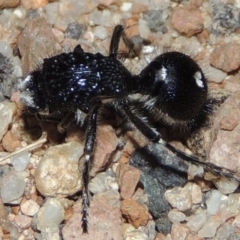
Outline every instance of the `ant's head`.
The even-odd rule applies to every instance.
[[[43,85],[41,83],[42,75],[41,71],[37,70],[35,71],[34,71],[30,74],[26,76],[24,80],[18,85],[18,89],[20,92],[20,101],[26,106],[29,113],[34,114],[38,113],[46,109],[46,105],[44,99],[44,94],[41,86]]]
[[[155,99],[154,106],[174,119],[183,120],[190,120],[195,117],[199,113],[206,102],[207,96],[207,86],[205,77],[201,69],[195,61],[187,55],[179,52],[167,52],[156,57],[140,74],[144,81],[151,79],[152,83],[149,84],[151,89],[149,95]]]

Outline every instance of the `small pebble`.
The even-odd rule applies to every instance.
[[[210,61],[213,66],[226,72],[230,72],[237,69],[240,65],[240,53],[239,55],[240,49],[240,44],[234,43],[235,42],[231,42],[229,43],[223,44],[219,46],[214,49],[210,56]]]
[[[72,22],[74,23],[69,23],[65,32],[65,37],[68,38],[79,39],[83,31],[83,25],[78,23],[79,22]]]
[[[1,120],[0,129],[0,138],[1,140],[3,136],[7,131],[9,125],[12,121],[13,116],[16,111],[16,105],[14,103],[10,102],[1,102],[0,105],[0,122]],[[1,49],[1,45],[0,47]]]
[[[173,223],[171,231],[171,235],[172,239],[181,240],[185,240],[186,238],[189,234],[190,233],[190,229],[188,229],[185,225],[178,223]]]
[[[44,6],[48,3],[48,0],[36,0],[38,1],[34,0],[21,0],[21,4],[27,9],[37,9]]]
[[[162,212],[159,218],[155,220],[156,228],[156,229],[158,232],[162,232],[163,234],[167,234],[171,232],[172,224],[169,219],[167,213],[168,212],[164,212],[163,214]]]
[[[138,26],[140,36],[144,39],[149,39],[151,35],[151,31],[147,25],[147,24],[142,21],[139,21],[139,28]]]
[[[17,16],[18,19],[21,20],[19,19],[24,20],[26,17],[27,12],[26,9],[22,8],[21,8],[16,8],[18,9],[14,10],[13,14],[16,16]]]
[[[29,177],[30,175],[30,173],[28,169],[24,170],[26,171],[16,171],[15,174],[18,178],[23,179],[25,179]]]
[[[93,10],[89,15],[89,21],[90,25],[99,25],[105,27],[110,27],[113,20],[113,13],[108,10],[99,11],[97,10]],[[111,22],[110,20],[111,18]]]
[[[30,162],[30,156],[31,154],[25,151],[22,152],[17,154],[12,157],[11,162],[11,163],[16,171],[24,171],[27,167]]]
[[[135,201],[134,200],[126,199],[121,202],[121,211],[122,213],[134,227],[138,228],[140,226],[145,226],[147,223],[149,219],[149,214],[145,208],[142,205]]]
[[[141,175],[140,182],[143,184],[145,193],[147,194],[147,198],[148,198],[146,205],[147,205],[151,213],[156,219],[161,218],[162,218],[162,213],[167,212],[169,209],[169,205],[164,195],[166,188],[161,184],[154,178],[150,175],[146,174],[142,174],[144,175]]]
[[[8,58],[11,58],[13,55],[13,51],[12,49],[6,41],[0,40],[0,53],[4,56]],[[10,103],[5,103],[8,104]]]
[[[190,182],[188,183],[187,183],[185,187],[189,187],[190,191],[191,191],[192,201],[193,204],[199,204],[202,200],[202,193],[201,189],[196,183]]]
[[[135,191],[135,190],[140,178],[140,171],[137,169],[133,167],[126,164],[121,163],[118,165],[117,172],[117,180],[119,184],[120,188],[120,193],[122,198],[125,199],[131,199]]]
[[[210,215],[216,215],[220,208],[222,194],[218,191],[217,190],[213,190],[211,193],[211,195],[209,197],[206,201],[207,209],[207,213]]]
[[[26,185],[23,179],[19,178],[14,174],[10,173],[9,173],[3,177],[1,183],[1,190],[0,190],[2,201],[5,203],[10,203],[16,200],[19,200],[22,195],[23,195],[24,191]]]
[[[156,32],[160,31],[163,32],[167,32],[167,29],[165,25],[166,20],[168,16],[168,11],[164,11],[161,9],[157,9],[159,10],[151,10],[144,13],[143,14],[143,18],[147,23],[148,26],[151,31]]]
[[[108,175],[107,173],[103,172],[98,174],[92,179],[91,180],[89,184],[89,190],[94,194],[95,194],[109,190],[113,190],[118,191],[118,184],[115,178]]]
[[[63,239],[79,239],[79,236],[81,236],[81,240],[86,240],[93,239],[91,240],[100,239],[107,239],[122,240],[122,228],[121,224],[122,222],[122,218],[120,210],[120,194],[115,191],[106,191],[106,192],[95,194],[92,199],[90,208],[89,209],[89,225],[88,223],[89,230],[89,234],[82,234],[82,229],[80,225],[81,221],[82,202],[80,201],[76,202],[73,208],[73,214],[71,218],[67,222],[64,226],[62,230]]]
[[[214,240],[220,240],[233,239],[237,239],[239,238],[239,234],[236,231],[233,226],[234,226],[234,224],[232,225],[226,222],[227,223],[222,223],[224,224],[220,226],[216,235],[213,239]]]
[[[90,171],[90,176],[94,176],[99,172],[106,168],[107,163],[108,164],[113,153],[116,149],[118,144],[118,139],[112,126],[108,125],[98,125],[97,137],[96,142],[94,153],[94,157],[93,164]]]
[[[132,6],[132,3],[128,2],[123,2],[123,3],[120,8],[123,12],[126,12],[130,10]]]
[[[55,28],[53,28],[52,31],[57,38],[59,42],[63,42],[64,38],[64,33],[61,31]]]
[[[41,235],[42,239],[56,240],[60,240],[61,239],[60,236],[60,232],[59,228],[55,225],[53,226],[52,226],[48,228],[46,228],[41,231]]]
[[[240,132],[240,125],[238,124],[232,131],[222,130],[221,128],[221,124],[223,117],[227,116],[229,120],[233,119],[240,123],[240,111],[239,107],[240,101],[240,91],[232,94],[223,102],[217,112],[216,110],[214,122],[212,127],[213,131],[214,141],[211,142],[211,147],[209,155],[209,161],[214,164],[223,168],[228,169],[234,173],[240,169],[240,164],[239,160],[240,156],[240,152],[236,144],[239,140]],[[233,191],[238,184],[234,181],[229,181],[226,179],[222,178],[218,185],[222,187],[224,191]],[[226,190],[226,186],[229,184],[229,190]]]
[[[227,77],[227,73],[221,70],[211,66],[207,66],[206,69],[206,74],[207,80],[213,82],[220,83]]]
[[[202,227],[206,221],[207,219],[207,215],[206,213],[202,211],[202,212],[197,213],[187,218],[187,226],[192,230],[190,231],[197,232],[202,228]]]
[[[40,16],[39,12],[35,9],[29,9],[27,12],[26,18],[27,16],[27,18],[32,20],[33,19],[39,18]]]
[[[41,231],[45,230],[45,232],[47,228],[51,228],[59,225],[64,219],[64,210],[61,204],[58,199],[52,198],[48,198],[46,202],[44,204],[39,210],[37,214],[36,221],[35,219],[37,228]]]
[[[157,233],[156,230],[156,225],[154,220],[149,220],[147,225],[146,226],[142,226],[138,229],[143,233],[145,233],[148,237],[148,239],[155,239]]]
[[[215,236],[216,234],[216,232],[218,228],[222,222],[221,217],[217,216],[211,216],[204,224],[202,228],[198,231],[198,236],[204,238],[211,238]]]
[[[94,36],[102,40],[106,39],[108,37],[108,33],[105,27],[101,26],[97,26],[96,28],[95,26],[94,32]]]
[[[182,222],[186,220],[186,215],[184,213],[177,211],[179,210],[173,209],[171,210],[170,210],[168,214],[169,220],[173,223],[178,222]]]
[[[225,117],[223,117],[220,123],[220,126],[221,130],[225,130],[230,131],[234,130],[235,128],[238,124],[238,123],[237,119],[227,117],[226,115]]]
[[[185,188],[178,187],[176,187],[170,190],[167,190],[165,193],[166,200],[171,204],[171,206],[176,208],[180,211],[185,211],[191,208],[192,202],[192,198],[189,189],[184,187]]]
[[[37,189],[45,196],[67,196],[72,195],[81,189],[81,180],[80,173],[78,168],[78,164],[79,160],[83,153],[83,146],[76,142],[72,142],[64,144],[50,147],[47,151],[45,155],[40,162],[35,172],[35,180]]]
[[[229,3],[216,1],[216,3],[212,5],[210,9],[211,11],[211,15],[213,20],[212,31],[215,34],[219,35],[224,34],[228,34],[237,30],[240,26],[239,17],[240,19],[239,7],[232,5],[234,4]]]
[[[230,179],[223,176],[220,176],[222,177],[218,180],[214,180],[213,182],[216,187],[220,192],[224,194],[228,194],[232,193],[238,188],[240,183],[236,180],[234,179]]]
[[[44,7],[44,8],[46,12],[47,18],[48,23],[54,25],[57,21],[59,9],[59,2],[52,2],[48,4]]]
[[[148,236],[140,231],[140,228],[137,229],[132,226],[131,224],[126,224],[126,222],[123,226],[123,235],[125,240],[149,240]]]
[[[0,9],[9,8],[17,7],[20,2],[20,0],[1,0],[0,3]]]
[[[38,211],[40,207],[36,202],[31,199],[29,200],[28,200],[22,204],[21,204],[20,208],[21,206],[21,212],[26,215],[28,216],[32,216],[36,214]]]
[[[187,36],[191,36],[202,31],[204,26],[203,23],[203,19],[201,15],[201,13],[199,9],[189,5],[185,5],[187,6],[179,7],[175,8],[172,14],[172,18],[171,21],[174,28],[181,33],[183,33],[187,35]]]
[[[233,215],[234,216],[238,215],[240,212],[240,204],[239,206],[240,198],[240,194],[238,193],[233,193],[235,194],[230,194],[228,197],[227,206],[222,205],[224,206],[222,207],[221,205],[221,209],[223,209],[228,213]]]
[[[18,215],[14,218],[15,223],[18,227],[22,229],[26,229],[30,227],[32,218],[27,216],[21,215],[20,214]]]

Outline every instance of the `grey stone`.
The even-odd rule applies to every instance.
[[[12,203],[12,202],[20,199],[24,192],[25,187],[26,185],[23,179],[18,178],[16,175],[10,172],[10,173],[3,177],[1,182],[0,189],[1,187],[0,194],[1,192],[1,197],[4,203]]]
[[[72,22],[74,23],[69,23],[65,32],[65,36],[66,38],[79,39],[83,31],[83,25],[78,23],[79,22]]]
[[[54,228],[60,224],[64,219],[64,210],[61,204],[58,199],[52,198],[48,198],[46,202],[44,204],[40,209],[35,220],[36,221],[36,225],[39,231],[47,231],[48,228]]]
[[[20,153],[19,153],[15,155],[12,157],[11,162],[13,166],[16,171],[24,171],[30,162],[30,156],[31,154],[25,151]]]

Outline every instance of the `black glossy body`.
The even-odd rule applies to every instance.
[[[164,114],[168,114],[172,119],[185,121],[195,117],[201,110],[207,99],[207,86],[205,77],[201,69],[193,59],[183,53],[177,52],[168,52],[162,54],[154,59],[140,74],[143,83],[147,84],[152,83],[148,88],[147,95],[148,93],[150,99],[155,98],[154,107],[161,110]],[[196,80],[196,74],[199,78]]]
[[[29,106],[30,110],[34,112],[48,111],[50,113],[58,111],[67,110],[75,111],[79,109],[87,114],[95,101],[102,99],[120,97],[124,97],[134,89],[131,73],[115,58],[108,56],[106,57],[99,53],[95,54],[87,53],[83,52],[79,45],[73,50],[73,52],[61,54],[44,60],[43,64],[41,69],[33,72],[29,81],[26,83],[25,88],[29,93],[33,101],[33,106]]]

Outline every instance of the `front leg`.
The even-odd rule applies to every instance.
[[[97,120],[98,111],[101,105],[102,104],[98,103],[94,105],[89,114],[88,124],[87,127],[85,140],[84,153],[84,163],[82,175],[83,186],[82,195],[82,225],[83,233],[88,233],[88,218],[87,220],[88,214],[88,208],[90,205],[90,199],[88,186],[89,184],[89,166],[93,156],[95,141],[96,138]]]
[[[124,30],[122,25],[118,25],[116,26],[115,26],[112,36],[110,44],[109,52],[109,56],[112,57],[117,58],[118,51],[120,39],[122,35]]]

